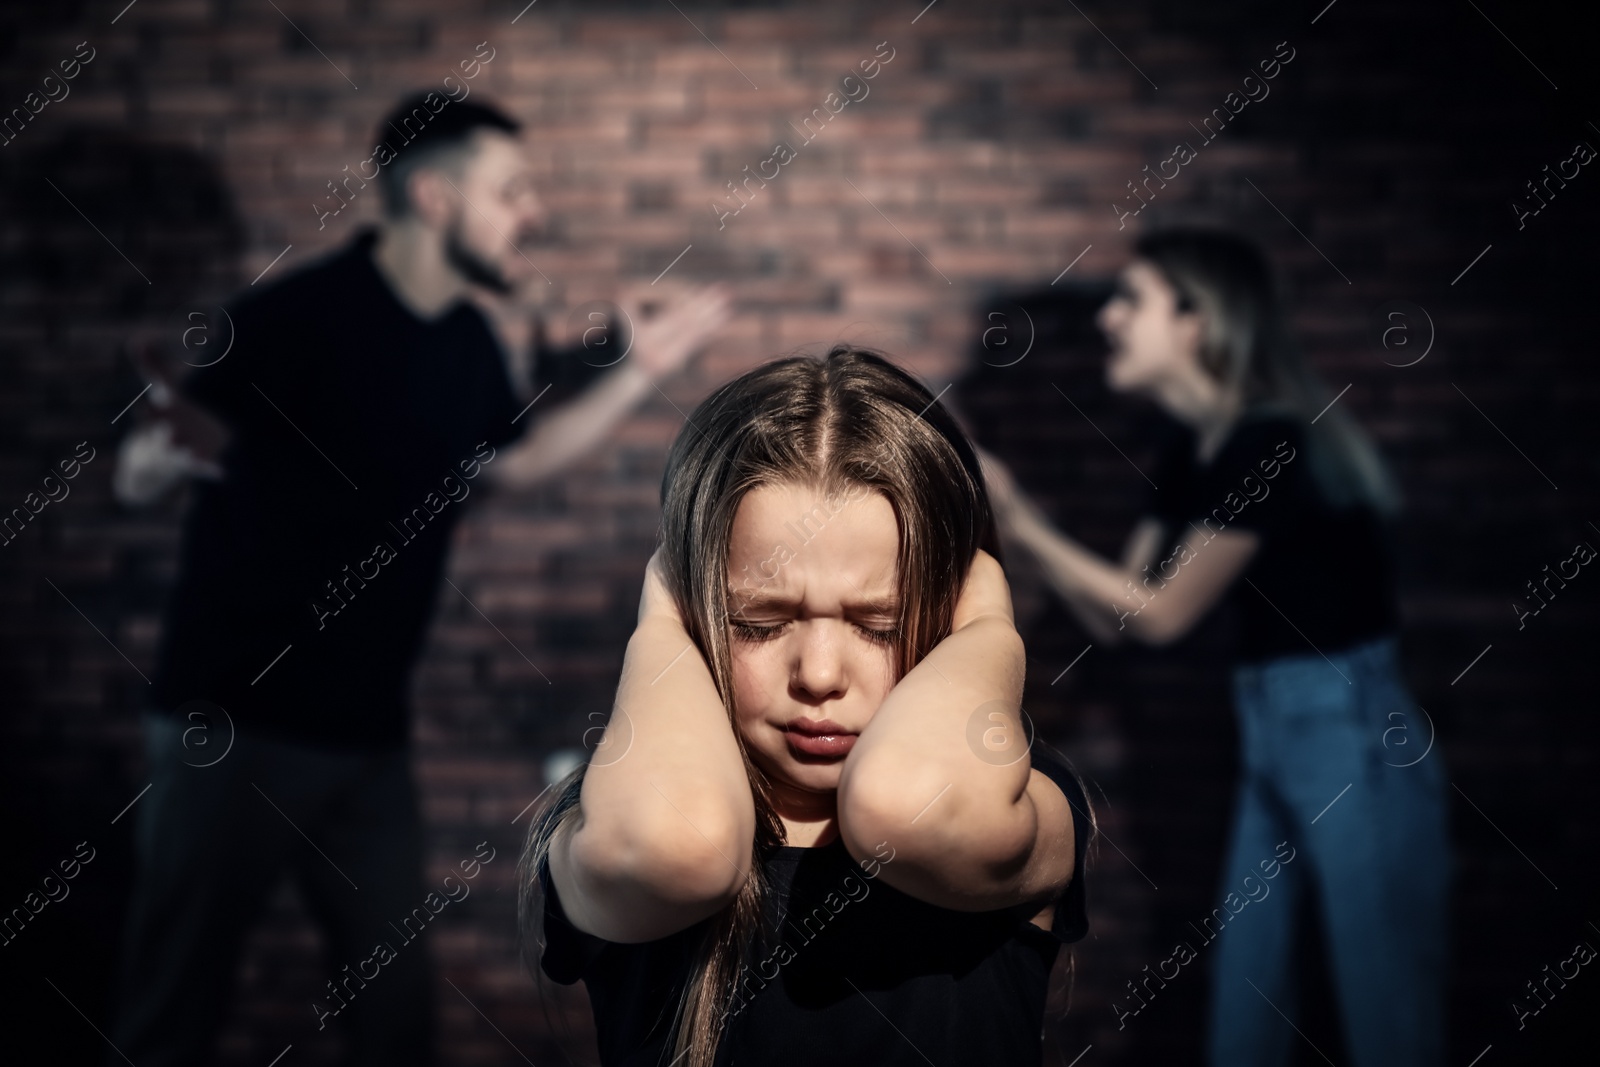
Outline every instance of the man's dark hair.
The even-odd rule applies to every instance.
[[[437,163],[439,157],[466,147],[475,132],[481,129],[496,130],[515,135],[521,125],[494,106],[455,100],[435,90],[417,93],[403,100],[378,128],[376,144],[388,146],[394,157],[380,168],[381,188],[386,214],[392,217],[402,217],[411,211],[406,189],[410,174],[420,167]]]

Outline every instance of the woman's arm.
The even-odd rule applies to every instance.
[[[997,519],[1005,531],[1038,558],[1049,583],[1093,634],[1111,644],[1127,635],[1157,646],[1182,638],[1222,597],[1259,548],[1259,536],[1249,531],[1222,531],[1207,538],[1193,528],[1168,558],[1158,560],[1164,539],[1161,525],[1153,519],[1142,519],[1131,534],[1121,564],[1109,562],[1054,527],[1040,509],[1020,491],[1006,467],[985,452],[983,462]]]
[[[952,632],[899,681],[866,726],[846,759],[838,796],[840,833],[853,857],[883,859],[879,875],[896,888],[938,906],[967,911],[993,910],[1049,895],[1065,886],[1073,873],[1073,824],[1069,805],[1058,787],[1030,767],[1019,712],[1024,673],[1024,648],[1013,624],[1009,590],[999,564],[986,551],[977,554],[958,603]]]
[[[1128,634],[1126,629],[1113,624],[1099,605],[1090,601],[1072,586],[1062,582],[1060,573],[1047,567],[1044,571],[1045,578],[1073,615],[1098,644],[1113,646],[1121,644]],[[1121,569],[1128,574],[1139,574],[1143,568],[1154,563],[1162,546],[1163,528],[1159,521],[1146,518],[1140,520],[1131,531],[1124,548]],[[1008,524],[1002,522],[1002,528],[1012,541],[1020,543],[1032,553],[1039,555],[1034,542],[1026,541]]]
[[[1100,619],[1103,631],[1128,634],[1151,645],[1165,645],[1183,636],[1220,600],[1260,547],[1258,534],[1223,530],[1207,540],[1193,532],[1164,560],[1145,563],[1136,568],[1108,562],[1050,526],[1044,517],[1019,513],[1011,529],[1039,559],[1053,587],[1081,613]],[[1129,546],[1136,550],[1151,543],[1137,528]]]
[[[728,905],[743,886],[752,861],[755,822],[753,798],[733,729],[704,660],[691,642],[661,578],[659,551],[647,568],[638,625],[627,647],[615,710],[582,782],[578,815],[551,841],[551,875],[569,919],[581,930],[612,941],[630,943],[653,940],[684,929]]]

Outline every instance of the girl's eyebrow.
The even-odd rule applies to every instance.
[[[890,617],[898,616],[899,606],[898,597],[891,596],[882,598],[848,603],[845,606],[848,611],[866,615],[880,615]]]
[[[744,592],[729,588],[727,596],[727,609],[730,615],[747,610],[759,610],[764,608],[783,609],[792,609],[798,603],[790,598],[779,597],[758,591],[752,592]]]
[[[759,610],[764,608],[793,610],[800,602],[793,598],[779,596],[759,591],[747,593],[730,590],[728,596],[728,609],[730,614],[745,610]],[[848,601],[843,605],[847,613],[857,615],[878,615],[893,617],[898,615],[899,599],[895,596],[864,600]]]

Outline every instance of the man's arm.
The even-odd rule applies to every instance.
[[[600,444],[614,428],[641,400],[657,390],[659,382],[677,372],[726,323],[731,311],[731,294],[725,286],[717,285],[694,292],[647,320],[627,309],[623,312],[633,324],[631,349],[620,363],[575,399],[537,416],[537,405],[528,414],[536,419],[527,437],[486,472],[492,483],[511,488],[527,487],[563,471]],[[490,316],[498,324],[501,316]]]
[[[623,361],[572,401],[549,410],[542,418],[535,417],[531,430],[515,447],[505,452],[485,473],[493,484],[514,488],[526,488],[563,471],[601,443],[613,429],[644,397],[654,391],[655,381],[638,363]],[[528,414],[533,418],[537,405]]]
[[[231,434],[225,425],[182,394],[173,384],[166,368],[153,345],[136,345],[131,356],[150,385],[147,397],[155,415],[127,435],[119,445],[112,482],[114,498],[126,506],[135,507],[153,504],[187,476],[219,479],[224,475],[218,459]]]

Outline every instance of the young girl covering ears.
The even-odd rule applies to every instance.
[[[604,1065],[1039,1064],[1047,981],[1061,945],[1086,935],[1083,859],[1093,820],[1075,774],[1024,735],[1019,707],[1025,665],[976,452],[928,389],[873,353],[839,346],[824,356],[771,361],[722,387],[698,407],[671,449],[663,482],[662,544],[650,561],[611,719],[591,761],[559,783],[533,821],[521,866],[520,923],[544,973],[559,983],[586,982]]]

